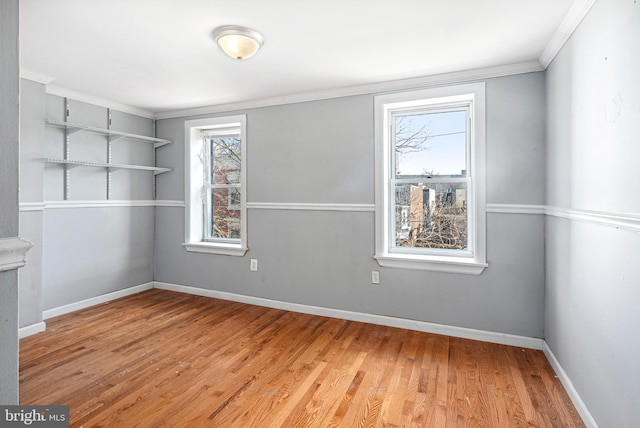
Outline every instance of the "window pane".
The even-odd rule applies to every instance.
[[[212,184],[236,184],[240,183],[241,147],[241,142],[240,138],[232,137],[219,137],[210,139],[210,151],[209,155],[211,160],[211,175],[210,179]]]
[[[467,183],[441,183],[435,184],[416,182],[395,185],[395,234],[394,239],[396,247],[429,248],[467,250]]]
[[[426,112],[404,113],[394,115],[395,135],[395,178],[406,178],[410,176],[466,177],[467,109],[462,110],[430,113]]]
[[[213,214],[211,228],[211,238],[240,239],[240,217],[241,213],[239,203],[234,206],[229,204],[230,200],[237,196],[238,200],[240,199],[240,188],[230,187],[232,188],[217,188],[211,189],[211,207]]]
[[[240,183],[241,177],[241,139],[236,135],[225,135],[207,135],[210,172],[209,177],[211,189],[210,189],[208,205],[212,213],[209,217],[210,225],[208,239],[240,239],[241,193]]]
[[[228,209],[231,210],[239,210],[241,207],[241,193],[239,188],[235,187],[228,189]]]

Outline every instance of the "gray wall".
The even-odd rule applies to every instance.
[[[640,159],[640,2],[609,0],[597,2],[547,71],[548,145],[547,201],[549,205],[579,210],[592,210],[640,217],[640,181],[638,174]],[[640,369],[637,362],[640,351],[640,264],[638,259],[639,231],[612,227],[592,222],[549,217],[546,226],[546,248],[547,254],[545,339],[600,427],[634,427],[640,419]]]
[[[473,276],[380,268],[374,260],[374,212],[354,212],[250,209],[248,213],[248,241],[250,250],[244,258],[188,253],[181,245],[184,240],[184,209],[160,206],[156,210],[155,280],[164,282],[323,307],[405,318],[532,337],[543,337],[544,267],[544,221],[543,216],[490,213],[487,220],[487,253],[490,266],[481,276]],[[248,202],[374,204],[374,186],[373,94],[246,110],[248,131]],[[487,203],[541,205],[544,201],[545,80],[543,72],[487,80]],[[175,170],[158,178],[158,199],[184,200],[184,118],[158,121],[158,137],[173,139],[177,143],[158,152],[159,163],[170,165]],[[371,270],[380,270],[381,285],[370,284]],[[259,259],[259,272],[249,272],[249,258]]]
[[[21,79],[20,108],[20,204],[30,204],[37,209],[28,211],[20,210],[20,236],[32,242],[33,246],[28,254],[28,262],[26,266],[19,270],[20,328],[42,322],[42,273],[43,213],[41,206],[43,199],[43,181],[44,131],[43,120],[45,109],[45,94],[43,85],[32,81]]]
[[[42,321],[42,311],[56,308],[152,281],[153,272],[154,208],[150,206],[109,206],[89,207],[90,202],[106,203],[107,198],[107,171],[102,168],[75,167],[69,171],[69,201],[76,206],[64,206],[64,168],[60,165],[42,163],[42,157],[63,159],[64,155],[64,133],[61,129],[45,126],[45,119],[65,120],[65,98],[46,94],[44,85],[23,79],[21,99],[21,161],[23,182],[21,196],[24,208],[21,214],[21,234],[35,244],[28,257],[30,262],[20,273],[20,326],[28,326]],[[116,170],[111,175],[111,201],[122,201],[131,205],[131,201],[148,201],[152,199],[153,175],[148,171]],[[75,160],[107,162],[106,137],[83,132],[71,135],[69,148],[70,158]],[[153,144],[123,139],[113,142],[112,163],[151,165],[153,161]],[[70,114],[68,122],[103,128],[108,127],[108,112],[106,108],[80,102],[69,99]],[[136,134],[153,136],[155,132],[153,120],[112,110],[112,129]],[[30,210],[29,203],[43,203],[46,208]]]
[[[150,207],[45,208],[43,224],[43,309],[47,310],[153,281],[153,255],[154,209]],[[107,174],[105,169],[77,167],[71,170],[69,177],[69,201],[105,201],[107,197]],[[111,174],[112,186],[111,201],[152,200],[152,173],[148,171],[117,170]],[[69,157],[77,160],[107,162],[106,138],[100,135],[81,133],[70,136]],[[153,161],[153,149],[151,144],[122,139],[112,143],[112,163],[151,165]],[[108,125],[108,112],[106,108],[69,99],[69,122],[106,129]],[[154,136],[154,120],[113,111],[111,129],[143,135]],[[44,201],[61,201],[64,197],[64,168],[55,164],[44,164]],[[46,157],[61,159],[64,155],[64,133],[60,129],[45,127],[44,153]],[[65,99],[57,96],[46,95],[46,118],[65,121]]]
[[[19,169],[19,38],[18,20],[19,16],[19,0],[7,0],[0,2],[0,238],[9,238],[19,236],[19,220],[18,191]],[[17,404],[18,400],[18,291],[17,270],[0,272],[0,404]]]
[[[43,278],[43,309],[48,310],[130,287],[147,283],[153,280],[153,247],[154,207],[103,207],[93,208],[48,209],[44,212]]]

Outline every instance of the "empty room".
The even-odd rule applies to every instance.
[[[0,426],[145,427],[636,427],[640,420],[640,178],[640,4],[637,0],[335,1],[121,0],[1,0],[0,11]]]

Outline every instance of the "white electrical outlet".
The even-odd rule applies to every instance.
[[[258,260],[256,259],[251,259],[250,262],[250,270],[253,271],[257,271],[258,269]]]
[[[378,284],[380,283],[380,279],[379,272],[375,270],[371,272],[371,283],[374,284]]]

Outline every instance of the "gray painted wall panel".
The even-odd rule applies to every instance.
[[[248,202],[333,203],[373,203],[374,193],[373,181],[362,178],[373,176],[373,96],[360,96],[272,107],[250,111],[247,127],[248,139],[251,145],[247,159],[248,187]]]
[[[532,337],[542,337],[544,289],[540,286],[543,278],[543,216],[490,214],[487,227],[491,234],[488,249],[491,267],[479,277],[396,269],[381,269],[374,260],[373,213],[306,211],[249,210],[249,251],[245,257],[216,256],[186,252],[181,246],[184,237],[181,208],[157,208],[156,218],[157,226],[155,279],[159,281],[309,305],[404,318]],[[381,285],[371,285],[371,270],[380,270]],[[259,272],[249,272],[249,258],[258,258]]]
[[[640,81],[637,77],[640,69],[640,56],[638,46],[640,38],[638,3],[617,1],[599,1],[548,70],[550,78],[548,92],[552,94],[548,103],[549,113],[549,151],[548,204],[557,206],[624,213],[640,213],[640,199],[634,196],[640,194],[640,181],[637,177],[637,170],[640,163],[640,146],[637,141],[640,130]]]
[[[45,130],[43,123],[45,112],[45,98],[44,85],[32,81],[21,79],[20,108],[20,202],[43,202],[43,166]]]
[[[115,110],[111,110],[111,117],[112,121],[111,125],[111,129],[122,132],[155,137],[155,131],[154,120],[149,118],[145,118],[127,113],[122,112]],[[145,143],[140,143],[144,145]]]
[[[18,275],[19,279],[19,326],[23,327],[39,323],[43,320],[42,315],[42,279],[43,257],[42,251],[43,225],[43,211],[20,212],[20,225],[21,237],[32,242],[33,246],[27,254],[27,263],[23,268],[19,269]]]
[[[153,207],[108,207],[106,208],[52,209],[44,211],[43,279],[43,309],[46,310],[73,303],[122,289],[153,281]]]
[[[185,174],[184,165],[185,150],[184,143],[185,136],[184,123],[184,119],[166,119],[168,120],[157,121],[157,137],[172,140],[173,144],[163,146],[156,151],[156,161],[157,165],[166,166],[170,166],[172,171],[161,174],[156,177],[156,199],[161,200],[171,200],[184,201],[184,178]]]
[[[488,203],[513,204],[526,204],[543,205],[545,200],[545,170],[546,122],[544,114],[539,113],[545,111],[545,73],[525,74],[487,80],[487,129],[486,133],[487,145],[487,199]]]
[[[2,55],[0,63],[0,110],[2,114],[0,124],[0,181],[2,185],[0,197],[0,237],[14,237],[18,235],[18,189],[19,175],[18,171],[19,153],[19,81],[18,30],[18,1],[11,0],[0,4],[0,44]]]
[[[43,191],[44,165],[42,161],[44,153],[45,129],[43,125],[46,106],[45,90],[42,84],[22,79],[21,83],[20,106],[20,201],[39,203],[43,202]],[[23,327],[42,322],[42,240],[43,236],[42,223],[42,211],[20,212],[20,236],[32,242],[33,246],[27,253],[27,265],[19,270],[19,326]]]
[[[640,164],[640,80],[640,3],[619,1],[598,1],[547,70],[548,148],[547,204],[577,209],[627,213],[640,216],[640,182],[637,169]],[[640,236],[637,232],[601,225],[549,217],[546,230],[547,256],[545,338],[597,423],[602,427],[635,427],[640,419],[640,373],[637,362],[640,346],[637,328],[640,323],[640,300],[638,252]]]
[[[78,124],[105,129],[108,127],[108,118],[107,109],[103,107],[78,101],[72,99],[68,99],[69,116],[65,120],[73,124]]]
[[[0,338],[2,346],[0,346],[0,404],[5,405],[14,405],[18,404],[18,348],[19,344],[18,339],[18,303],[17,270],[0,272]],[[0,6],[0,14],[5,12]]]
[[[632,427],[637,425],[640,391],[640,370],[637,361],[640,350],[640,340],[638,336],[640,291],[638,284],[640,273],[637,251],[640,246],[640,234],[623,229],[550,217],[547,221],[547,283],[545,332],[546,340],[600,426]]]
[[[19,172],[19,30],[19,0],[7,0],[0,2],[0,207],[0,238],[16,237],[19,232],[19,198],[18,194]],[[18,288],[17,271],[13,270],[0,273],[0,404],[14,405],[18,403]]]
[[[249,209],[248,241],[250,250],[244,258],[188,253],[181,245],[184,239],[184,211],[179,208],[160,207],[156,209],[155,280],[311,305],[405,318],[526,336],[543,337],[544,269],[544,222],[541,216],[494,214],[488,216],[488,258],[490,266],[481,276],[475,276],[380,268],[372,257],[374,252],[373,212],[322,212]],[[228,114],[246,113],[248,130],[248,202],[327,203],[374,203],[373,95],[368,95],[270,107]],[[493,171],[488,180],[488,203],[519,203],[540,204],[544,198],[544,77],[541,72],[487,81],[487,164]],[[184,199],[184,118],[158,121],[158,136],[175,140],[175,146],[157,153],[176,171],[159,178],[159,199]],[[371,272],[380,269],[381,286],[370,285]],[[249,258],[258,258],[260,267],[259,273],[249,272]]]

